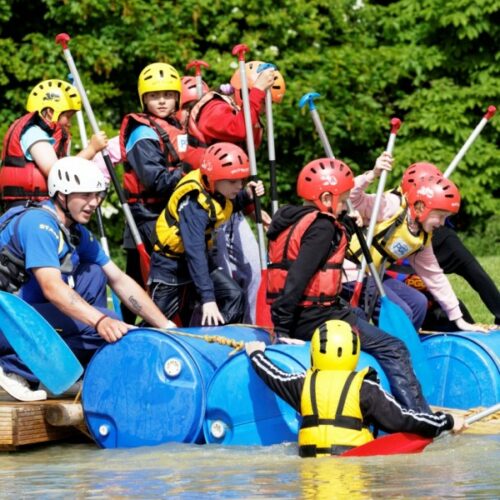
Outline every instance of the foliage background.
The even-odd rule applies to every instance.
[[[298,102],[303,93],[314,91],[321,93],[317,106],[336,156],[346,161],[357,174],[370,168],[387,143],[390,117],[397,116],[404,121],[395,149],[397,165],[389,181],[396,185],[404,168],[416,161],[430,161],[445,169],[491,104],[498,105],[500,82],[500,0],[189,0],[165,1],[153,0],[35,0],[0,0],[0,90],[4,100],[0,113],[0,132],[2,136],[11,122],[23,113],[27,95],[34,85],[45,78],[66,78],[68,72],[60,47],[54,43],[55,34],[66,32],[73,36],[69,45],[99,122],[110,137],[116,134],[123,114],[137,109],[136,81],[141,68],[154,61],[167,61],[181,71],[191,59],[203,59],[211,65],[203,77],[212,87],[228,81],[237,66],[230,49],[239,42],[250,46],[250,58],[276,63],[287,80],[287,94],[282,104],[274,108],[274,117],[280,203],[294,201],[295,177],[305,162],[324,154],[307,111],[299,111]],[[498,244],[500,223],[499,215],[500,157],[499,153],[500,121],[498,115],[489,123],[452,176],[463,194],[463,207],[455,223],[468,232],[477,252],[492,253],[492,240]],[[107,225],[108,235],[115,244],[121,240],[122,216],[118,212]],[[267,151],[264,145],[258,155],[259,174],[267,180]],[[80,148],[75,122],[74,148]],[[479,237],[487,231],[489,240]],[[116,196],[110,200],[117,206]]]

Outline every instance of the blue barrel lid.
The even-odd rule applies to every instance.
[[[154,331],[141,329],[129,334],[117,343],[107,345],[96,353],[86,370],[83,387],[82,400],[85,417],[90,431],[97,443],[104,448],[131,447],[160,444],[171,441],[180,442],[194,442],[198,438],[202,425],[206,401],[204,376],[196,359],[176,338]]]
[[[428,397],[430,404],[451,408],[466,409],[482,406],[490,406],[500,401],[500,331],[494,331],[486,334],[478,332],[459,332],[435,334],[426,336],[423,341],[423,346],[436,376],[435,389]]]

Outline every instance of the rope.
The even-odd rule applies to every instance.
[[[228,355],[231,356],[244,349],[245,341],[238,341],[234,339],[225,337],[220,335],[200,335],[192,334],[174,329],[155,328],[153,329],[164,333],[174,335],[183,336],[195,339],[202,340],[208,343],[216,343],[221,345],[225,345],[234,348]]]

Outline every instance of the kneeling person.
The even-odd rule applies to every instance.
[[[105,343],[117,341],[133,327],[117,319],[115,313],[107,309],[106,286],[107,282],[124,303],[154,327],[167,327],[173,325],[154,304],[144,290],[114,264],[104,252],[99,243],[85,226],[106,195],[106,185],[102,172],[91,161],[75,157],[65,157],[55,162],[48,176],[48,188],[51,199],[29,207],[13,207],[0,218],[0,254],[2,258],[0,269],[0,289],[10,292],[19,291],[19,295],[32,306],[56,329],[60,330],[63,338],[83,365],[87,364],[95,350]],[[15,398],[27,401],[47,398],[45,391],[32,391],[30,385],[39,382],[20,359],[2,334],[0,334],[0,385]]]
[[[375,438],[368,427],[372,425],[386,432],[411,432],[426,437],[436,437],[445,430],[461,431],[465,426],[463,418],[443,413],[417,413],[404,408],[389,394],[380,387],[375,370],[369,367],[355,372],[360,352],[360,342],[358,336],[348,323],[338,320],[329,320],[322,324],[314,331],[311,342],[311,368],[302,374],[282,372],[265,354],[265,343],[256,341],[246,343],[246,351],[256,372],[273,391],[302,415],[302,423],[298,434],[299,453],[301,457],[312,457],[328,455],[338,455],[352,448],[368,443]]]

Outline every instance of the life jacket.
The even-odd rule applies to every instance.
[[[421,250],[428,243],[430,235],[421,230],[417,235],[413,235],[408,228],[407,217],[407,208],[405,204],[390,218],[380,222],[376,225],[372,243],[371,254],[375,265],[378,269],[383,262],[392,263],[400,259],[403,259]],[[362,255],[362,251],[357,236],[354,234],[350,241],[347,257],[350,261],[358,262]]]
[[[189,135],[199,141],[200,147],[207,147],[219,141],[215,139],[207,137],[200,131],[198,124],[201,113],[204,108],[207,104],[215,99],[221,100],[231,107],[233,114],[237,114],[241,110],[230,97],[218,93],[214,91],[210,91],[203,96],[194,106],[190,113],[188,124],[188,129]],[[253,134],[255,146],[258,148],[262,141],[263,129],[259,119],[258,122],[253,125]],[[246,143],[238,144],[246,150]]]
[[[211,248],[213,244],[212,237],[213,229],[218,227],[225,222],[229,220],[233,211],[233,205],[231,201],[226,199],[224,206],[213,196],[208,192],[203,183],[200,170],[195,170],[190,172],[180,180],[170,198],[166,207],[161,213],[157,221],[154,239],[154,250],[159,251],[169,257],[178,258],[182,256],[185,251],[179,227],[179,215],[178,210],[179,204],[184,197],[192,193],[197,193],[197,201],[208,214],[210,222],[205,231],[205,239],[207,244],[207,248]]]
[[[299,253],[303,235],[320,214],[329,217],[332,223],[341,234],[340,242],[332,251],[323,267],[316,272],[308,284],[299,303],[300,306],[322,305],[327,306],[336,302],[342,285],[341,280],[342,266],[348,242],[344,229],[331,214],[315,210],[308,213],[296,222],[280,233],[277,239],[270,242],[268,256],[269,260],[267,278],[267,303],[271,304],[283,293],[289,270]]]
[[[127,160],[126,147],[128,141],[132,130],[140,124],[145,125],[153,129],[158,135],[161,150],[165,157],[166,164],[166,168],[171,171],[183,166],[184,160],[189,147],[188,138],[186,131],[175,118],[162,119],[146,113],[132,113],[125,116],[122,122],[120,130],[120,149],[122,160],[124,164],[124,174],[123,178],[124,192],[128,202],[132,203],[157,204],[165,202],[164,198],[161,197],[153,190],[148,191],[140,181],[136,173]]]
[[[0,234],[11,222],[15,225],[13,229],[11,238],[0,250],[0,290],[6,291],[10,293],[14,293],[24,284],[30,279],[30,275],[26,272],[25,257],[21,248],[17,229],[22,218],[29,210],[42,210],[52,216],[57,223],[62,235],[59,246],[58,252],[62,251],[65,241],[70,250],[59,260],[61,264],[60,269],[63,274],[72,274],[76,263],[73,260],[73,255],[75,248],[73,242],[75,235],[72,235],[70,231],[59,219],[51,209],[34,202],[26,206],[20,206],[14,207],[3,214],[0,218]]]
[[[370,368],[368,367],[359,372],[351,371],[323,370],[307,370],[301,397],[301,409],[302,421],[298,436],[299,453],[301,457],[314,457],[324,455],[338,455],[347,450],[364,444],[373,440],[373,436],[368,427],[363,424],[363,419],[360,407],[360,392],[363,381]]]
[[[26,159],[21,146],[21,137],[30,126],[38,126],[56,141],[53,145],[57,158],[66,157],[69,151],[70,136],[66,129],[62,127],[57,123],[47,123],[36,111],[25,115],[15,121],[9,128],[4,138],[0,171],[0,199],[4,201],[26,200],[39,201],[49,198],[46,178],[34,162]]]

